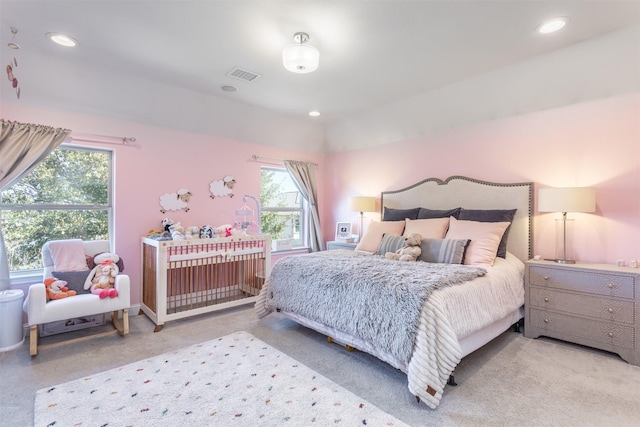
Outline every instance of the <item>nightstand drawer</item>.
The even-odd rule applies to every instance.
[[[588,316],[615,322],[622,322],[633,325],[635,319],[634,314],[634,303],[630,301],[625,301],[585,294],[567,293],[548,288],[541,288],[531,286],[529,296],[529,303],[533,307],[538,307],[547,310],[551,310],[564,312],[568,314],[574,314]]]
[[[593,320],[531,308],[529,312],[530,320],[532,326],[538,329],[539,334],[592,346],[605,349],[618,348],[634,349],[634,327],[621,325],[613,322],[608,322],[600,320]]]
[[[531,285],[584,292],[602,295],[631,299],[635,299],[635,277],[628,275],[607,274],[606,272],[582,271],[575,269],[571,270],[564,268],[558,268],[538,266],[530,266],[529,275],[529,284]]]

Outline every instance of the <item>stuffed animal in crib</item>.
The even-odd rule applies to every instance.
[[[110,298],[118,297],[118,291],[114,288],[115,278],[119,272],[119,269],[116,263],[120,260],[118,255],[106,252],[95,256],[94,260],[96,264],[85,281],[84,288],[86,290],[90,289],[92,293],[98,295],[102,299],[109,297]]]
[[[56,278],[46,278],[44,282],[46,290],[46,295],[48,300],[54,300],[61,299],[76,295],[76,291],[68,289],[66,281],[63,281]]]
[[[405,245],[394,253],[395,252],[388,252],[385,254],[385,258],[394,260],[407,261],[416,261],[421,253],[421,246],[422,236],[417,233],[412,233],[405,237]]]

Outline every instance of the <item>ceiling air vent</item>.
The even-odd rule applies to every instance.
[[[262,76],[261,75],[241,68],[235,67],[225,75],[244,81],[250,82]]]

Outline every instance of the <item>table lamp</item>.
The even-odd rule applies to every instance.
[[[575,263],[573,240],[573,228],[574,220],[567,218],[567,212],[579,212],[588,213],[595,212],[596,204],[595,189],[583,187],[571,187],[567,188],[547,188],[539,189],[538,196],[538,212],[562,212],[562,219],[556,219],[556,258],[552,260],[558,263],[571,264]]]
[[[362,237],[363,224],[363,220],[364,212],[376,212],[376,197],[358,196],[349,198],[349,209],[352,211],[356,211],[360,212],[360,224],[358,232],[358,241],[359,243]]]

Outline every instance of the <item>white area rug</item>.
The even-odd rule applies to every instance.
[[[227,336],[38,391],[35,399],[34,426],[117,426],[202,425],[283,426],[334,425],[405,426],[400,421],[246,332],[239,332]]]

